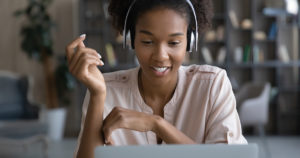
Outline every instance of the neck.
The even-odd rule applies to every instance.
[[[146,104],[147,103],[149,105],[147,101],[147,100],[151,100],[151,102],[159,102],[164,105],[171,99],[175,90],[177,85],[178,75],[171,80],[166,81],[162,82],[154,82],[144,76],[142,71],[141,69],[138,76],[139,80],[138,82],[140,91],[140,92]]]

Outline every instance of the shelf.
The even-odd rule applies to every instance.
[[[252,68],[253,66],[253,64],[251,63],[229,63],[228,66],[234,68]]]
[[[283,62],[279,62],[279,66],[282,67],[295,67],[293,66],[299,67],[300,65],[300,61],[292,62],[294,61],[286,63]]]
[[[255,68],[256,67],[261,67],[274,68],[278,67],[279,62],[275,61],[264,61],[266,62],[262,62],[258,63],[260,62],[256,63],[253,63],[253,67]]]

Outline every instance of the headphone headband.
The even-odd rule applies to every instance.
[[[126,42],[127,28],[127,22],[129,14],[131,10],[131,9],[135,3],[137,1],[135,0],[131,3],[131,4],[126,14],[124,27],[123,32],[123,48],[126,48],[126,43],[128,42]]]
[[[190,0],[185,0],[190,7],[192,11],[194,17],[195,23],[195,30],[193,31],[191,31],[191,36],[190,36],[191,38],[190,42],[191,42],[189,50],[189,52],[193,52],[192,51],[193,44],[195,47],[195,51],[197,51],[198,47],[198,24],[195,10],[193,6],[193,5]],[[127,25],[128,17],[133,6],[137,0],[133,0],[133,1],[130,6],[126,14],[124,25],[123,34],[123,48],[126,48],[127,40],[127,35],[129,32],[127,30]],[[193,37],[193,32],[195,32],[195,37]],[[191,39],[195,38],[194,40]],[[192,43],[195,42],[195,44]]]

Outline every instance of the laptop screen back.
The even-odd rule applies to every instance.
[[[232,145],[220,144],[214,145],[210,144],[208,145],[157,145],[135,146],[105,146],[97,147],[95,151],[95,158],[202,158],[200,157],[207,158],[258,158],[258,148],[256,144],[240,145]]]

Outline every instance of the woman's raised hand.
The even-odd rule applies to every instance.
[[[88,88],[91,94],[96,95],[106,94],[106,88],[104,79],[102,74],[98,68],[97,69],[98,64],[99,66],[103,66],[104,64],[102,60],[101,62],[101,56],[93,49],[85,47],[84,43],[83,42],[85,39],[85,34],[83,34],[72,42],[66,47],[66,55],[68,60],[68,64],[69,70],[73,76],[74,76]]]

